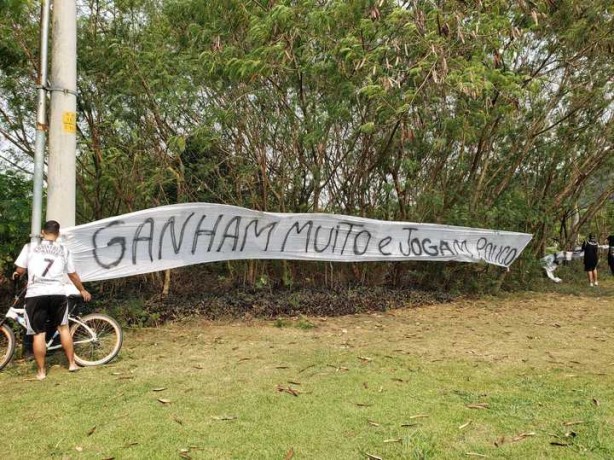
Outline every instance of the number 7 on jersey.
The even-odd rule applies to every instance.
[[[46,261],[48,264],[42,274],[42,277],[45,277],[49,271],[55,260],[54,259],[50,259],[46,258],[43,260]]]

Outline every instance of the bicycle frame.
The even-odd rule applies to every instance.
[[[87,323],[82,322],[78,316],[72,316],[69,314],[68,320],[70,325],[71,322],[78,324],[82,326],[87,330],[91,337],[86,340],[73,340],[73,344],[80,344],[92,342],[96,342],[98,339],[97,333],[86,324]],[[59,333],[60,332],[56,332],[51,340],[52,342],[56,338]],[[48,349],[52,350],[60,347],[62,345],[54,346],[54,348],[50,348],[48,343]]]
[[[0,320],[0,326],[4,324],[7,318],[9,318],[15,321],[25,329],[27,327],[25,321],[25,308],[16,308],[16,305],[23,301],[23,296],[26,290],[26,287],[17,294],[17,282],[15,282],[15,293],[13,303],[6,314],[5,317]],[[88,343],[97,341],[97,335],[95,331],[91,329],[88,325],[80,320],[79,316],[73,316],[72,313],[77,306],[76,302],[71,308],[68,315],[68,323],[75,323],[84,327],[89,333],[91,337],[86,340],[82,340],[74,342],[76,344]],[[59,332],[56,330],[50,339],[46,343],[47,350],[52,351],[62,348],[62,344],[53,345],[53,343],[59,335]]]
[[[81,366],[93,366],[105,364],[114,359],[120,351],[123,341],[123,336],[121,325],[113,318],[102,313],[88,313],[81,316],[82,299],[78,296],[68,296],[67,303],[70,336],[74,345],[74,355],[76,363]],[[27,320],[24,302],[24,289],[17,295],[5,316],[0,315],[0,323],[3,339],[0,344],[3,348],[0,352],[5,353],[0,358],[0,369],[4,368],[12,358],[17,340],[13,328],[4,326],[8,319],[12,319],[25,329],[27,328]],[[57,350],[63,346],[56,342],[59,334],[58,330],[46,330],[45,344],[46,350]]]

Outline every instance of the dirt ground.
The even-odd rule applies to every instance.
[[[356,343],[367,342],[372,345],[380,340],[383,345],[391,342],[411,343],[411,352],[431,360],[458,358],[469,358],[482,361],[501,361],[529,363],[533,367],[556,364],[568,369],[570,373],[579,368],[601,374],[614,370],[614,299],[610,296],[598,297],[528,293],[511,297],[477,301],[463,300],[447,304],[434,305],[412,309],[400,309],[381,314],[347,316],[339,318],[315,320],[322,333],[341,333]]]
[[[339,347],[360,351],[361,346],[378,349],[383,353],[407,353],[428,361],[464,359],[475,362],[496,362],[507,365],[518,365],[528,369],[544,367],[555,367],[571,375],[575,372],[605,376],[614,372],[614,277],[604,280],[598,289],[580,286],[576,294],[527,292],[477,300],[463,299],[447,303],[397,309],[381,312],[333,317],[283,318],[283,340],[288,340],[288,336],[305,337],[300,328],[315,326],[308,335],[311,339],[328,338]],[[208,332],[214,336],[238,335],[239,340],[261,340],[262,331],[257,326],[271,321],[243,320],[205,322]],[[181,336],[184,325],[180,322],[169,326]]]
[[[336,336],[338,346],[360,350],[362,343],[384,351],[417,355],[428,361],[455,359],[529,366],[528,369],[554,366],[572,375],[574,371],[605,376],[614,370],[614,278],[602,283],[601,292],[588,290],[574,294],[529,292],[501,297],[476,300],[460,300],[449,303],[402,309],[379,313],[348,315],[337,317],[308,317],[307,321],[315,326],[310,336]],[[238,327],[247,323],[241,322],[224,325],[217,321],[207,324],[217,335],[225,335],[225,328],[232,328],[235,335]],[[248,341],[252,333],[258,335],[255,329],[247,327],[241,332]],[[305,319],[294,319],[294,325],[300,328]],[[293,321],[288,319],[287,326],[292,326]]]

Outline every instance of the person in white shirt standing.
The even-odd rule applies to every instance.
[[[51,220],[45,223],[41,232],[42,240],[38,243],[32,243],[26,244],[15,262],[17,267],[13,275],[14,279],[22,276],[27,270],[28,276],[28,282],[26,294],[26,311],[27,333],[33,336],[33,347],[34,355],[37,366],[37,379],[42,380],[46,378],[45,360],[46,352],[45,334],[48,322],[59,331],[60,339],[68,361],[69,371],[73,372],[79,369],[74,359],[74,353],[73,344],[68,325],[68,310],[65,283],[65,274],[79,291],[85,301],[91,300],[91,295],[84,287],[75,269],[71,254],[67,247],[56,241],[59,236],[60,226],[57,221]]]

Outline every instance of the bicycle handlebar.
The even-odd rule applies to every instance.
[[[19,288],[20,281],[20,277],[16,277],[12,279],[13,283],[13,295],[15,300],[18,300],[21,296],[25,290],[25,288],[21,290]]]

